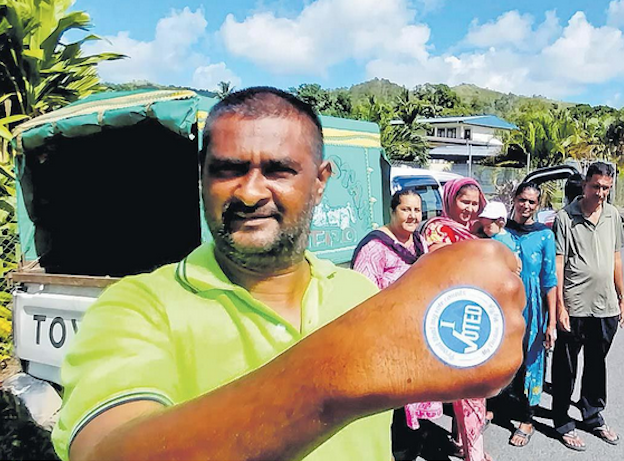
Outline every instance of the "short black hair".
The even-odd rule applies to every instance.
[[[538,196],[538,201],[541,197],[541,193],[542,194],[541,190],[538,184],[534,182],[530,181],[528,182],[524,182],[519,184],[514,194],[514,198],[519,196],[521,194],[526,190],[532,190],[536,191]]]
[[[615,170],[611,164],[604,162],[600,161],[596,161],[590,165],[587,171],[586,177],[586,181],[590,180],[592,176],[596,175],[603,176],[607,176],[613,178],[615,174]]]
[[[422,198],[415,188],[404,188],[406,189],[401,189],[395,192],[392,196],[390,204],[391,211],[395,211],[397,207],[401,202],[401,199],[403,196],[412,195],[418,196],[422,204]]]
[[[311,142],[312,151],[319,162],[323,159],[323,141],[322,126],[319,118],[310,105],[287,92],[269,86],[257,86],[231,93],[213,107],[208,115],[203,133],[203,143],[199,158],[200,164],[203,167],[212,139],[212,129],[216,121],[224,115],[234,114],[251,119],[256,119],[266,117],[285,117],[299,116],[311,123],[313,138]]]

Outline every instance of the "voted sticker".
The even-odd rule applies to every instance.
[[[473,367],[482,364],[492,357],[499,347],[502,341],[504,333],[504,319],[501,308],[493,297],[483,290],[470,287],[457,287],[445,291],[435,298],[428,308],[425,316],[424,325],[425,338],[429,347],[438,358],[448,365],[459,368]]]

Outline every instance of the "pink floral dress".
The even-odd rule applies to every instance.
[[[465,399],[453,402],[453,409],[455,414],[461,446],[463,447],[466,461],[483,461],[488,459],[485,453],[482,431],[486,420],[486,399]],[[451,244],[464,240],[474,239],[478,237],[471,234],[468,230],[449,218],[440,217],[430,219],[421,231],[425,238],[426,242],[429,246],[440,243]]]
[[[374,239],[365,244],[357,253],[353,265],[353,269],[365,275],[381,289],[386,288],[407,271],[411,265],[407,263],[404,259],[380,240]],[[407,425],[414,430],[420,428],[418,419],[436,419],[443,415],[442,402],[420,402],[409,404],[405,407]],[[414,244],[404,247],[414,253]],[[413,238],[421,238],[417,233]],[[422,244],[422,248],[426,249],[426,245]],[[425,243],[423,238],[420,243]]]

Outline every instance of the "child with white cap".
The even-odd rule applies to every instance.
[[[505,228],[508,213],[504,203],[497,201],[491,201],[487,203],[479,217],[479,221],[483,227],[483,231],[487,236],[504,244],[515,253],[518,254],[518,247],[517,243],[513,237]]]

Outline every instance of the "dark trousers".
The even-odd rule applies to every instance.
[[[574,429],[576,424],[568,414],[570,404],[578,367],[578,356],[582,347],[584,356],[584,366],[582,375],[580,407],[583,420],[587,427],[591,429],[603,425],[604,421],[600,413],[606,407],[606,357],[610,348],[618,326],[618,317],[597,318],[593,317],[570,317],[571,332],[559,331],[554,351],[552,375],[553,417],[555,429],[562,435]]]
[[[392,451],[394,459],[398,461],[412,460],[416,458],[420,450],[422,441],[421,430],[413,430],[407,426],[405,409],[402,407],[394,410],[391,428]]]

